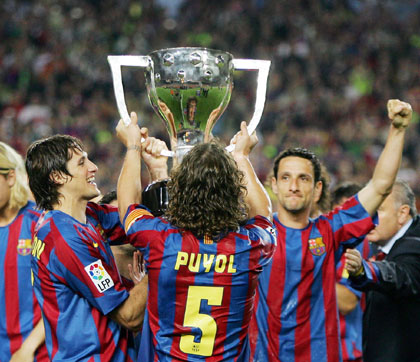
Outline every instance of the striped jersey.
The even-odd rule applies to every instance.
[[[364,293],[351,287],[348,271],[344,268],[345,257],[343,254],[336,268],[337,272],[336,281],[344,286],[357,296],[359,300],[354,310],[345,315],[344,315],[339,312],[339,320],[342,355],[344,362],[358,360],[362,359],[362,328],[363,314],[365,302],[365,298]],[[363,259],[368,259],[372,255],[370,246],[368,240],[364,239],[362,243],[358,244],[356,248],[360,253]]]
[[[149,289],[147,309],[143,330],[138,361],[249,361],[248,325],[251,317],[257,280],[263,266],[267,264],[275,248],[276,239],[273,224],[266,218],[258,216],[216,242],[209,238],[198,239],[190,231],[182,231],[161,218],[153,217],[151,213],[140,205],[132,205],[127,212],[125,220],[125,228],[129,242],[142,252],[146,261],[149,279]]]
[[[117,208],[107,205],[98,205],[94,203],[88,203],[86,211],[86,224],[81,223],[69,215],[58,210],[49,211],[42,214],[35,229],[32,257],[32,265],[35,293],[43,311],[46,334],[46,344],[51,361],[135,361],[135,354],[132,334],[106,315],[112,311],[127,299],[129,295],[123,286],[108,241],[119,242],[125,240],[125,234],[119,220]]]
[[[260,362],[274,361],[319,362],[325,361],[332,362],[341,360],[337,305],[335,287],[335,266],[341,255],[343,247],[355,245],[360,237],[365,234],[375,226],[371,217],[359,202],[357,196],[345,202],[342,207],[315,219],[310,219],[308,225],[302,229],[295,229],[283,226],[275,214],[274,221],[278,231],[277,248],[270,263],[262,272],[259,280],[253,317],[250,327],[250,336],[252,360]]]
[[[20,348],[23,342],[41,319],[41,312],[31,285],[31,265],[32,233],[40,214],[35,208],[35,204],[31,200],[20,210],[14,220],[8,225],[0,227],[0,264],[2,268],[0,275],[0,326],[0,361],[9,361],[13,353]],[[48,361],[48,355],[44,344],[38,349],[35,361]]]

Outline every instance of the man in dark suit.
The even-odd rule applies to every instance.
[[[346,251],[346,267],[351,277],[352,286],[366,292],[366,308],[363,319],[363,358],[365,362],[382,362],[386,361],[395,362],[411,362],[420,361],[420,335],[419,331],[420,321],[420,218],[417,214],[414,195],[408,184],[398,179],[394,185],[391,194],[387,197],[378,210],[379,225],[366,236],[370,241],[378,244],[380,250],[375,260],[362,260],[356,249]]]

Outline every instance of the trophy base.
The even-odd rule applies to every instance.
[[[168,205],[168,194],[167,185],[168,179],[166,179],[161,181],[157,181],[150,184],[143,190],[142,195],[142,204],[147,207],[148,207],[151,212],[154,216],[160,216],[164,214],[167,209]]]

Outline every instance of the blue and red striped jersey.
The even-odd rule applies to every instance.
[[[41,312],[31,285],[31,265],[32,233],[40,214],[35,208],[35,204],[30,200],[25,207],[20,209],[14,220],[7,226],[0,227],[0,264],[2,268],[0,275],[0,326],[0,361],[9,361],[13,353],[20,348],[23,342],[28,336],[41,318]],[[36,361],[49,361],[46,348],[44,343],[37,351]]]
[[[276,214],[274,220],[278,233],[277,248],[270,263],[262,272],[259,280],[253,317],[250,326],[250,336],[252,360],[261,362],[274,361],[318,362],[327,361],[341,361],[337,306],[335,286],[336,265],[341,255],[343,246],[354,246],[362,235],[364,235],[375,226],[372,219],[360,203],[357,197],[352,197],[342,207],[315,219],[310,219],[308,225],[302,229],[295,229],[283,226]]]
[[[365,302],[364,293],[351,287],[347,270],[344,268],[345,264],[345,257],[343,254],[336,268],[337,272],[336,277],[336,281],[347,288],[358,297],[359,301],[355,309],[345,315],[344,315],[339,312],[339,320],[342,355],[344,362],[358,360],[362,359],[362,326],[364,306]],[[363,259],[367,259],[372,255],[370,246],[368,240],[364,239],[362,243],[358,244],[356,248],[361,254]]]
[[[125,220],[125,227],[129,241],[144,254],[149,278],[149,289],[147,309],[141,342],[138,361],[249,361],[248,327],[251,316],[258,277],[262,269],[269,261],[275,248],[276,239],[273,224],[267,219],[261,216],[257,216],[235,231],[229,233],[216,242],[206,237],[202,239],[196,238],[191,232],[181,230],[161,218],[154,217],[142,206],[132,205],[127,212]]]
[[[107,205],[88,203],[86,211],[86,224],[81,223],[69,215],[57,210],[44,212],[39,220],[35,230],[32,254],[32,266],[35,292],[43,313],[46,332],[46,344],[51,361],[135,361],[135,354],[132,334],[107,316],[112,311],[127,299],[129,295],[123,286],[108,241],[123,242],[126,236],[119,220],[117,208]]]

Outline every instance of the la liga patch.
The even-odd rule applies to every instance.
[[[98,259],[98,260],[92,263],[85,267],[85,271],[86,271],[100,293],[102,293],[107,290],[114,286],[114,282],[106,270],[103,266],[102,261]]]

